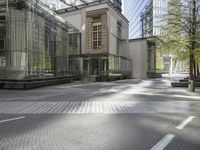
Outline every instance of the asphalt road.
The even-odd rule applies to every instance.
[[[188,93],[187,89],[171,88],[169,80],[125,80],[123,81],[92,83],[75,83],[52,86],[23,91],[0,90],[0,150],[160,150],[164,149],[169,150],[200,150],[200,98],[198,93]]]

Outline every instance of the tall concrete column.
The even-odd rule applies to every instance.
[[[86,19],[86,36],[85,41],[86,53],[90,53],[92,50],[92,23],[93,19],[88,17]]]
[[[102,28],[102,46],[101,51],[103,52],[107,52],[108,46],[108,39],[107,41],[108,37],[108,28],[107,23],[108,21],[107,20],[108,18],[106,13],[101,16]]]

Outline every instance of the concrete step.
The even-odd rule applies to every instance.
[[[0,81],[0,89],[29,89],[36,88],[40,87],[53,85],[65,83],[68,83],[72,81],[72,78],[67,77],[65,78],[49,79],[40,80],[32,81],[28,81],[24,80],[20,81]]]
[[[180,80],[178,81],[180,82],[188,82],[188,79],[182,79]],[[195,82],[200,82],[200,79],[195,79]]]
[[[87,76],[89,77],[84,77],[82,81],[85,82],[95,82],[96,80],[96,76]]]
[[[158,78],[162,78],[162,73],[148,72],[147,74],[148,78],[153,78],[151,79]]]

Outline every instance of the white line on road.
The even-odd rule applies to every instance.
[[[0,123],[8,122],[22,119],[27,118],[24,116],[20,117],[14,118],[3,120],[1,120]]]
[[[27,96],[25,97],[19,97],[6,99],[4,100],[9,101],[20,99],[27,98]],[[34,96],[29,96],[29,98],[32,97]]]
[[[171,134],[167,134],[164,138],[157,143],[153,148],[150,149],[152,150],[163,150],[175,137],[175,135]]]
[[[195,118],[194,116],[190,116],[184,120],[177,126],[174,128],[181,130],[189,123]]]

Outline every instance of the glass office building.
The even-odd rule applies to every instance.
[[[164,16],[167,12],[168,0],[152,0],[146,7],[144,11],[141,14],[141,26],[142,32],[141,30],[142,35],[140,36],[144,37],[159,36],[161,33],[161,26],[165,24],[166,23],[166,19],[165,21]]]
[[[142,33],[140,32],[142,31],[141,28],[141,14],[145,9],[149,3],[150,0],[124,0],[122,1],[123,5],[123,11],[122,11],[124,15],[129,21],[129,37],[130,39],[137,38],[141,37]]]
[[[74,67],[70,66],[70,63],[75,64],[75,61],[80,61],[78,60],[70,60],[70,55],[80,53],[80,34],[78,30],[74,27],[65,21],[54,12],[46,6],[41,1],[37,0],[0,0],[0,78],[1,82],[5,81],[14,80],[26,81],[35,80],[50,79],[65,77],[71,77],[79,68],[75,66]]]
[[[131,39],[136,38],[147,37],[156,36],[160,34],[160,25],[165,22],[162,18],[161,16],[166,13],[167,6],[168,0],[124,0],[123,7],[124,8],[123,11],[124,14],[130,22],[129,25],[129,38]]]

